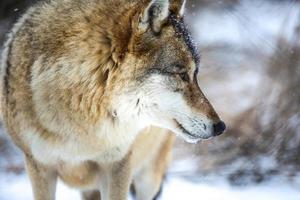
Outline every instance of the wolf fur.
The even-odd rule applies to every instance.
[[[152,200],[158,191],[167,167],[170,161],[173,136],[168,133],[167,128],[191,143],[214,136],[214,126],[220,119],[198,86],[197,77],[199,58],[182,20],[185,1],[179,0],[59,0],[52,0],[38,4],[27,11],[14,27],[6,43],[2,59],[2,102],[3,116],[7,131],[15,143],[24,152],[27,172],[31,180],[35,200],[54,200],[57,177],[61,178],[65,183],[82,191],[82,199],[100,199],[107,200],[127,200],[130,184],[134,184],[138,200]]]

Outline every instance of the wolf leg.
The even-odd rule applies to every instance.
[[[153,170],[149,169],[144,169],[134,180],[134,187],[136,191],[136,200],[156,200],[159,195],[162,184],[162,182],[164,174],[155,174]]]
[[[164,178],[172,156],[172,148],[174,141],[174,136],[172,135],[168,135],[168,136],[164,143],[162,143],[161,147],[157,154],[155,158],[142,169],[134,178],[134,185],[136,192],[136,199],[139,200],[156,200],[160,193],[160,189],[162,188],[162,183]]]
[[[106,174],[104,178],[103,176],[101,187],[101,199],[104,200],[127,200],[128,198],[130,188],[131,178],[131,176],[130,155],[126,157],[126,158],[119,162],[113,164],[107,167],[106,168]]]
[[[100,193],[99,191],[84,191],[83,193],[82,191],[81,198],[83,200],[101,200]]]
[[[153,199],[153,200],[157,200],[161,197],[163,190],[163,180],[160,187],[160,188],[158,192],[154,198]]]
[[[57,180],[57,176],[55,172],[49,168],[45,166],[44,166],[33,159],[32,156],[26,155],[25,158],[26,170],[28,174],[31,181],[34,197],[35,200],[54,200],[55,198],[56,184]]]

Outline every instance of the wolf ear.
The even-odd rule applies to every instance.
[[[172,12],[180,16],[181,18],[184,15],[185,11],[186,4],[186,0],[173,0],[171,4],[171,8],[170,8]]]
[[[162,26],[165,21],[168,17],[170,13],[169,14],[170,11],[175,14],[181,17],[184,15],[186,3],[186,0],[152,0],[142,13],[140,17],[139,23],[139,27],[141,31],[141,32],[145,32],[151,25],[152,30],[157,33],[160,32]]]
[[[169,0],[151,0],[151,2],[149,4],[142,13],[140,17],[139,23],[139,27],[143,32],[147,30],[151,25],[152,30],[157,33],[160,32],[162,26],[166,19],[168,18],[169,14],[170,3]]]

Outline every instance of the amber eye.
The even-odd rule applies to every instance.
[[[180,73],[179,75],[182,80],[186,82],[189,82],[190,80],[188,73],[184,72],[186,73]]]
[[[194,79],[196,80],[198,75],[199,69],[200,68],[196,68],[195,72],[194,73]]]

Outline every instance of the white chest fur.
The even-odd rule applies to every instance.
[[[108,163],[117,161],[123,158],[128,152],[135,138],[140,130],[132,124],[124,124],[108,122],[103,122],[97,126],[99,127],[93,127],[90,132],[84,135],[75,133],[62,133],[49,138],[42,137],[40,133],[35,128],[24,129],[24,136],[30,146],[31,152],[37,160],[45,164],[50,164],[54,165],[61,161],[77,164],[89,160],[95,161],[101,163]]]

